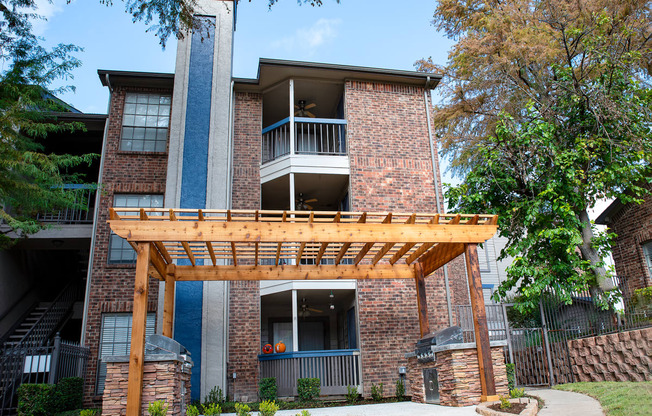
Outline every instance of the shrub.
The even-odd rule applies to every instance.
[[[525,397],[525,391],[523,388],[519,389],[520,388],[515,388],[510,390],[510,397],[513,398],[520,398]]]
[[[372,382],[371,393],[373,400],[378,401],[382,400],[384,395],[383,390],[383,383],[378,384],[380,385],[376,385]]]
[[[167,415],[168,407],[164,400],[159,400],[148,404],[147,410],[150,415],[151,416],[165,416]]]
[[[506,396],[499,396],[500,404],[500,408],[503,409],[507,409],[511,408],[512,404],[509,402],[509,398]]]
[[[79,377],[69,377],[60,379],[52,392],[51,412],[61,412],[71,410],[79,409],[82,407],[83,393],[83,379]]]
[[[200,414],[200,412],[197,406],[190,404],[186,406],[186,416],[199,416]]]
[[[261,401],[273,401],[277,399],[277,386],[275,377],[269,377],[267,378],[262,378],[259,383],[259,395]]]
[[[510,391],[516,387],[515,384],[515,364],[511,363],[507,363],[506,366],[506,374],[508,383],[508,387],[509,391]]]
[[[316,378],[300,378],[297,382],[297,388],[299,400],[304,402],[307,401],[311,401],[319,397],[320,393],[320,379]]]
[[[19,416],[45,416],[51,413],[51,401],[52,393],[55,387],[54,385],[44,384],[26,384],[19,385],[18,392],[18,407],[17,411]]]
[[[218,386],[214,386],[210,391],[204,400],[204,404],[208,404],[215,403],[217,404],[222,403],[225,401],[222,389]]]
[[[303,410],[298,414],[294,416],[311,416],[310,412],[307,410]]]
[[[274,403],[276,402],[267,400],[260,403],[259,408],[260,415],[258,416],[274,416],[279,409],[279,406]]]
[[[358,390],[357,386],[352,386],[348,385],[347,388],[346,398],[347,402],[351,403],[355,403],[357,400],[359,396]]]
[[[221,413],[221,408],[219,404],[215,403],[205,404],[203,407],[203,415],[206,416],[219,416]]]
[[[79,416],[99,416],[101,412],[100,409],[84,409],[79,412]]]
[[[401,401],[404,400],[405,396],[405,386],[402,378],[399,378],[396,382],[395,392],[395,396],[397,400]]]
[[[251,416],[250,410],[251,412],[251,410],[249,406],[245,404],[236,403],[235,406],[236,415],[239,416]]]

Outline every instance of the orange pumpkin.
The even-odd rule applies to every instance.
[[[275,351],[278,353],[283,353],[286,351],[286,347],[283,341],[279,341],[275,346]]]
[[[273,352],[273,348],[271,344],[265,344],[262,350],[264,354],[271,354]]]

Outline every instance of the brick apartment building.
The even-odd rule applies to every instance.
[[[438,84],[439,76],[414,72],[327,64],[260,59],[257,79],[233,78],[231,49],[235,15],[233,2],[199,1],[210,41],[192,34],[179,42],[175,74],[98,70],[100,81],[110,92],[108,116],[79,115],[104,126],[104,139],[93,128],[95,152],[101,153],[101,162],[95,169],[101,189],[83,230],[83,239],[65,237],[64,230],[51,231],[47,241],[59,240],[76,255],[86,253],[88,264],[84,295],[75,302],[75,317],[82,344],[90,348],[85,383],[85,404],[101,406],[106,367],[102,357],[129,354],[136,254],[128,243],[112,233],[107,223],[110,207],[238,209],[296,210],[392,212],[444,212],[436,142],[430,127],[430,93]],[[355,385],[368,397],[373,384],[384,383],[386,394],[392,394],[401,367],[407,367],[406,353],[413,350],[420,334],[414,282],[399,280],[322,281],[176,282],[174,337],[192,354],[192,398],[201,399],[216,385],[233,400],[256,400],[260,377],[273,375],[282,364],[261,355],[263,345],[284,341],[289,353],[326,365],[327,360],[335,366],[321,374],[323,394],[344,394],[348,385]],[[464,258],[458,258],[426,282],[430,327],[433,331],[457,323],[456,306],[469,304]],[[501,240],[490,240],[479,253],[487,299],[505,267],[495,261]],[[150,280],[147,334],[161,333],[164,283]],[[335,373],[348,375],[332,386],[325,381]],[[292,385],[279,386],[279,395],[293,395]],[[294,260],[281,256],[288,265]]]

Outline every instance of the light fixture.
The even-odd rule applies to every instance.
[[[331,310],[333,310],[335,309],[334,300],[334,295],[331,289],[330,293],[329,298],[330,296],[330,306],[329,306]]]

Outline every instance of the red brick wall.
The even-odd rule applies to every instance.
[[[436,212],[436,202],[432,164],[424,105],[423,88],[371,82],[347,81],[345,87],[346,118],[348,123],[347,132],[351,167],[350,186],[351,208],[356,211]],[[398,367],[408,365],[404,354],[412,349],[420,336],[419,331],[415,284],[412,280],[358,281],[358,306],[364,389],[364,395],[369,396],[372,383],[384,383],[386,395],[392,395],[394,383],[398,378]],[[448,326],[448,321],[443,274],[441,270],[426,280],[426,289],[431,331]],[[454,273],[449,273],[452,283],[461,281]],[[455,290],[463,290],[461,284],[454,284]]]
[[[652,197],[648,196],[641,205],[628,204],[610,219],[609,228],[618,235],[614,243],[612,254],[616,269],[618,275],[627,279],[630,292],[652,285],[652,277],[646,263],[642,247],[643,244],[652,240]],[[652,189],[652,185],[648,185],[648,189]]]
[[[260,313],[260,286],[259,281],[243,282],[231,282],[229,302],[229,347],[227,368],[228,374],[228,383],[227,394],[236,401],[257,400],[258,382],[258,355],[260,351]],[[262,105],[262,96],[259,94],[238,92],[235,97],[234,134],[234,146],[233,209],[260,209],[260,176]],[[236,372],[236,379],[231,378]]]
[[[113,204],[113,196],[118,193],[131,194],[164,194],[167,168],[167,152],[125,152],[119,150],[124,99],[127,89],[116,87],[111,96],[108,124],[108,131],[102,178],[103,185],[97,222],[97,231],[95,237],[95,249],[93,253],[93,264],[88,302],[88,311],[86,324],[85,345],[90,347],[91,353],[87,369],[85,389],[85,405],[98,407],[101,402],[101,396],[95,396],[96,373],[97,371],[102,312],[132,312],[135,265],[111,265],[107,263],[110,234],[110,229],[107,223],[110,208]],[[157,308],[158,288],[158,280],[150,279],[148,311],[155,312]],[[149,89],[137,89],[131,88],[127,91],[148,92],[164,92],[171,93],[171,90]]]

